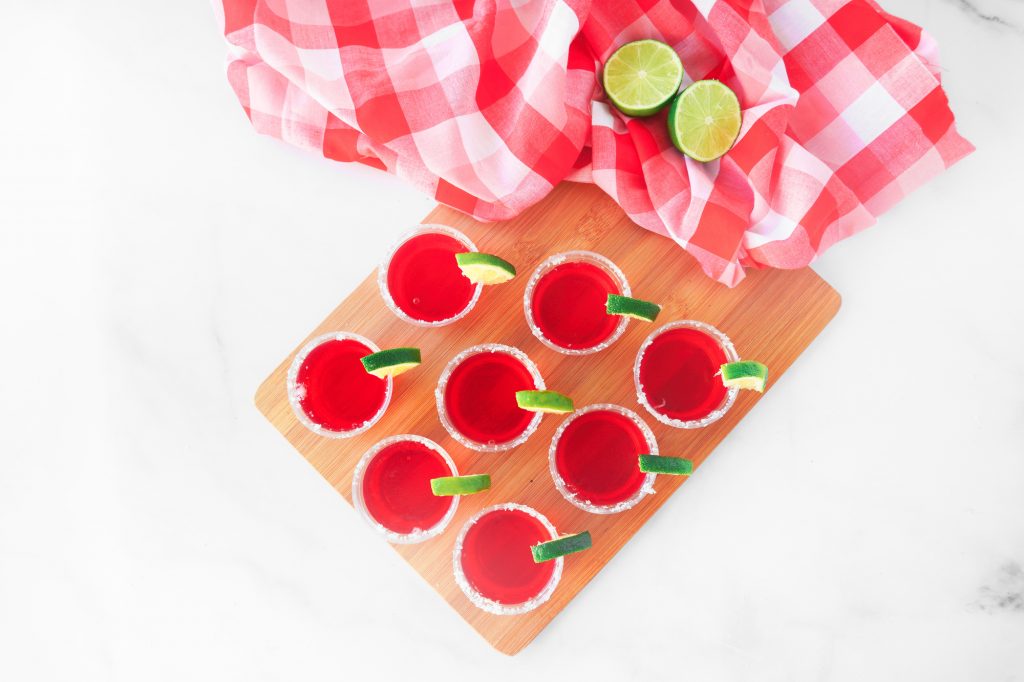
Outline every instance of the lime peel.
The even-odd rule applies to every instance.
[[[382,378],[393,377],[403,373],[421,364],[422,360],[420,349],[412,347],[403,347],[379,351],[368,355],[361,358],[361,362],[367,373]]]
[[[588,530],[578,534],[563,536],[557,539],[542,543],[531,547],[534,562],[540,563],[585,550],[592,547],[592,539]]]
[[[507,282],[514,278],[516,274],[516,269],[511,263],[495,255],[477,252],[455,253],[456,262],[463,274],[474,284],[489,285],[499,284]]]
[[[728,388],[748,389],[763,393],[767,382],[768,374],[767,366],[757,361],[740,361],[723,364],[720,369],[723,385]]]
[[[574,411],[574,402],[569,396],[550,390],[522,390],[515,393],[517,405],[522,409],[532,412],[555,414],[567,414]]]
[[[643,300],[615,294],[608,294],[606,305],[606,312],[611,315],[617,315],[651,322],[655,321],[661,310],[661,306],[655,303]]]
[[[688,475],[692,473],[693,469],[693,464],[691,460],[679,457],[661,456],[646,454],[639,455],[639,467],[641,472],[650,473],[672,475]]]
[[[435,478],[430,481],[432,493],[436,496],[450,496],[474,494],[488,489],[492,486],[489,474],[468,475]]]

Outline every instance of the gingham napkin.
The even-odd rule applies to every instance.
[[[694,256],[708,275],[732,287],[742,279],[744,266],[801,268],[839,240],[873,224],[880,213],[974,149],[957,131],[940,81],[936,44],[919,27],[886,13],[870,0],[454,0],[216,0],[230,48],[228,78],[256,130],[340,161],[357,161],[395,173],[442,202],[484,220],[508,219],[541,199],[564,179],[597,183],[641,226],[668,236]],[[670,145],[663,113],[649,119],[626,118],[606,102],[596,76],[604,60],[623,42],[656,37],[676,47],[686,70],[684,84],[704,78],[719,78],[737,93],[744,111],[738,142],[722,160],[706,164],[688,161]]]

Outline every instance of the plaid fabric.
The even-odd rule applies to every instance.
[[[483,220],[506,220],[541,199],[562,179],[595,183],[615,199],[637,224],[671,238],[696,257],[708,275],[732,287],[742,279],[744,266],[794,268],[807,265],[834,243],[873,224],[878,214],[974,149],[957,131],[940,82],[936,45],[920,28],[886,13],[869,0],[411,0],[220,0],[224,33],[230,47],[228,78],[256,130],[340,161],[357,161],[396,173],[440,201]],[[650,119],[630,119],[606,103],[596,75],[602,62],[623,42],[652,36],[671,44],[683,58],[687,83],[704,78],[719,78],[736,92],[743,108],[743,127],[734,148],[719,161],[700,165],[675,152],[666,133],[664,112]]]

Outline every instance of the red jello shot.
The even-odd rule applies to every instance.
[[[433,494],[430,481],[435,478],[459,475],[449,454],[435,442],[417,435],[405,434],[384,439],[364,454],[357,465],[353,475],[352,491],[353,503],[366,521],[393,544],[408,544],[422,542],[443,532],[455,514],[458,504],[458,496],[437,496]]]
[[[539,265],[528,282],[524,297],[524,311],[528,325],[536,338],[553,350],[570,355],[581,355],[599,352],[614,343],[623,333],[628,323],[627,317],[607,314],[606,307],[608,294],[630,296],[630,289],[624,274],[612,261],[597,253],[586,251],[571,251],[554,255]]]
[[[535,545],[558,538],[557,531],[548,519],[530,507],[518,504],[504,504],[485,508],[465,523],[457,539],[453,554],[453,564],[455,580],[469,600],[480,609],[496,615],[515,615],[531,611],[548,600],[558,584],[563,570],[563,557],[540,563],[534,562],[531,549]]]
[[[542,414],[523,410],[518,406],[515,393],[521,390],[543,390],[545,386],[542,376],[534,363],[520,349],[501,344],[482,344],[465,350],[454,357],[444,369],[435,392],[436,405],[441,423],[456,440],[466,447],[478,451],[493,452],[511,449],[523,443],[537,430]]]
[[[739,360],[739,356],[729,338],[717,328],[699,321],[685,320],[670,323],[654,331],[641,345],[634,366],[634,381],[639,402],[658,420],[672,427],[690,429],[705,427],[722,418],[734,403],[738,388],[725,388],[719,375],[721,365]]]
[[[302,424],[317,434],[332,438],[346,438],[364,432],[380,419],[389,404],[392,392],[392,378],[382,379],[367,373],[360,360],[365,356],[380,350],[374,343],[362,336],[346,332],[332,332],[315,338],[305,345],[295,357],[288,371],[286,382],[289,401],[296,416]]]
[[[399,318],[416,325],[434,327],[450,324],[467,315],[475,305],[480,295],[482,285],[474,284],[463,274],[456,261],[455,254],[478,251],[476,247],[468,237],[459,231],[443,225],[422,225],[402,237],[378,269],[378,285],[385,304]]]
[[[549,469],[555,485],[564,498],[578,508],[597,514],[619,513],[633,507],[654,490],[655,474],[640,472],[638,457],[642,454],[658,455],[657,442],[651,430],[635,412],[619,406],[610,404],[595,404],[576,411],[561,424],[553,437],[549,450]]]

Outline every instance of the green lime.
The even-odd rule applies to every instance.
[[[546,390],[522,390],[515,393],[517,404],[521,409],[533,412],[560,414],[566,414],[574,411],[574,403],[570,397],[554,391]]]
[[[679,457],[659,456],[647,454],[641,454],[639,457],[639,467],[641,472],[648,473],[675,475],[688,475],[692,473],[693,465],[691,460]]]
[[[381,378],[394,377],[421,364],[421,354],[419,348],[404,347],[384,350],[362,357],[361,362],[368,373]]]
[[[661,305],[639,299],[613,294],[608,294],[606,305],[606,312],[611,315],[618,315],[653,322],[661,311]]]
[[[436,496],[451,496],[472,494],[486,490],[491,487],[490,475],[484,474],[479,475],[470,475],[434,478],[430,480],[432,492]]]
[[[476,252],[456,253],[456,261],[464,275],[475,284],[490,285],[503,283],[513,279],[516,274],[516,269],[510,262],[490,254]]]
[[[628,43],[618,48],[605,63],[602,75],[602,85],[611,102],[624,114],[635,117],[649,116],[663,108],[676,94],[682,81],[684,70],[679,57],[671,46],[656,40],[646,39]]]
[[[734,92],[718,80],[701,80],[684,89],[671,105],[668,117],[668,129],[672,142],[681,152],[700,162],[712,161],[724,155],[731,148],[739,133],[741,125],[741,112],[739,102]]]
[[[534,562],[539,563],[555,559],[559,557],[589,549],[593,545],[589,530],[582,533],[565,536],[533,546],[531,549]]]
[[[742,389],[748,389],[763,393],[768,378],[768,369],[766,365],[756,361],[738,361],[721,365],[720,372],[723,384],[728,388],[734,387]]]

